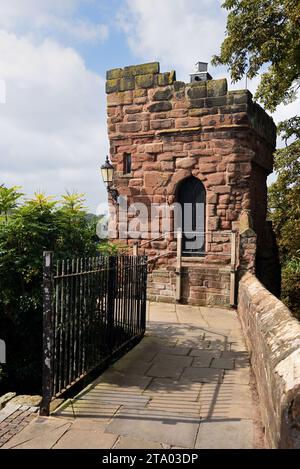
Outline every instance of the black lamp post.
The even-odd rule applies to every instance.
[[[103,181],[106,186],[107,190],[107,191],[111,196],[113,200],[114,203],[118,203],[118,199],[119,195],[118,191],[113,186],[114,171],[114,167],[112,165],[109,161],[108,157],[107,155],[105,163],[101,166],[101,172]]]

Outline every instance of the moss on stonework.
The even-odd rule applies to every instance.
[[[163,86],[172,85],[176,79],[176,72],[174,71],[170,71],[172,72],[161,73],[158,75],[157,76],[157,82],[158,86]]]
[[[216,97],[223,96],[227,94],[227,81],[224,77],[224,79],[214,80],[209,80],[206,82],[207,90],[207,96],[210,97]]]
[[[183,90],[185,87],[185,83],[181,81],[175,81],[174,84],[174,90],[177,91]]]
[[[135,87],[135,79],[130,77],[125,77],[127,78],[122,78],[120,81],[120,91],[126,91],[133,90]]]
[[[153,74],[158,74],[159,72],[160,67],[159,62],[151,62],[153,63],[149,63],[133,66],[129,66],[124,68],[123,72],[123,76],[125,77],[142,75]]]
[[[119,79],[111,79],[106,81],[106,93],[112,93],[117,92],[119,91],[119,87],[120,81]]]
[[[106,79],[109,80],[117,79],[122,77],[123,73],[123,69],[121,68],[117,68],[109,70],[106,73]]]
[[[168,100],[172,98],[173,94],[172,90],[173,89],[167,88],[163,90],[159,90],[155,92],[153,96],[153,100],[156,101]]]
[[[148,109],[151,112],[157,112],[155,113],[162,112],[166,112],[171,110],[172,108],[172,104],[168,101],[159,101],[161,102],[154,103],[149,106]]]
[[[207,96],[207,92],[206,83],[208,82],[197,82],[192,84],[191,84],[187,90],[187,94],[190,99],[192,100],[204,98]]]
[[[153,74],[147,74],[143,75],[140,75],[135,77],[137,87],[140,88],[149,88],[153,86],[153,81],[154,77]]]
[[[135,89],[134,93],[134,97],[137,98],[143,97],[147,96],[147,90],[145,89]]]

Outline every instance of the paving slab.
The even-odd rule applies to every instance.
[[[194,306],[158,304],[149,303],[149,332],[129,353],[119,360],[76,397],[58,408],[51,419],[34,418],[35,426],[31,424],[17,435],[18,440],[11,440],[16,447],[28,448],[104,448],[131,449],[188,448],[252,448],[258,413],[250,385],[251,379],[249,357],[242,334],[236,312],[220,308],[206,308]]]
[[[204,343],[204,347],[202,349],[202,345],[201,343],[201,348],[192,349],[189,354],[189,356],[203,358],[203,359],[208,358],[212,359],[213,358],[220,358],[220,357],[223,352],[217,349],[213,350],[214,349],[207,349]]]
[[[186,380],[186,379],[190,379],[192,381],[196,381],[204,383],[209,382],[222,382],[223,376],[223,371],[221,370],[209,368],[191,367],[185,369],[182,375],[182,378]]]
[[[150,396],[152,399],[156,397],[164,397],[167,399],[171,400],[175,399],[183,401],[187,400],[192,402],[197,401],[199,396],[202,384],[193,382],[189,380],[181,380],[177,381],[173,379],[167,378],[154,378],[151,382],[147,389],[144,391],[143,395]]]
[[[109,385],[116,388],[121,389],[127,389],[129,388],[138,392],[142,392],[147,386],[150,383],[151,379],[150,377],[132,374],[125,374],[111,368],[109,370],[102,374],[100,378],[99,378],[94,382],[99,386],[105,386]]]
[[[67,430],[73,425],[68,421],[52,418],[36,417],[32,422],[5,444],[2,448],[7,449],[13,448],[18,449],[51,449]]]
[[[202,418],[207,419],[223,418],[224,419],[236,418],[245,419],[253,419],[254,415],[254,405],[252,399],[252,394],[248,385],[239,385],[238,387],[224,384],[225,383],[205,383],[201,388],[199,400]]]
[[[84,399],[82,398],[72,402],[66,407],[61,410],[56,411],[54,415],[59,417],[66,418],[76,419],[77,418],[83,418],[95,420],[99,420],[104,422],[108,422],[118,410],[121,404],[107,403],[95,400]]]
[[[71,427],[67,432],[63,434],[56,444],[51,448],[56,449],[109,449],[113,447],[117,440],[118,436],[116,435],[104,433],[104,431],[98,430],[89,430],[88,432],[85,430],[75,430]]]
[[[107,427],[106,432],[137,438],[154,441],[171,445],[178,445],[192,448],[195,442],[200,421],[200,418],[181,416],[175,413],[162,412],[148,409],[144,410],[137,410],[122,408]]]
[[[234,369],[234,359],[228,358],[215,358],[212,360],[211,367],[214,368],[227,370],[231,370]]]
[[[188,356],[177,356],[173,354],[163,353],[159,352],[155,358],[153,364],[155,365],[168,366],[172,367],[173,366],[180,368],[188,367],[192,364],[193,358]]]
[[[152,377],[170,378],[179,379],[182,374],[184,370],[183,366],[182,368],[179,367],[175,364],[161,364],[157,363],[159,364],[153,364],[147,372],[147,376]]]
[[[207,356],[197,357],[194,358],[192,363],[193,367],[209,368],[212,362],[213,358],[208,355]]]
[[[195,448],[200,449],[249,449],[253,448],[253,443],[254,433],[253,422],[250,420],[238,420],[223,420],[203,421],[200,425]]]
[[[163,449],[163,445],[157,442],[153,441],[147,441],[139,439],[126,437],[121,436],[116,443],[113,448],[114,449]],[[170,448],[169,444],[167,446]]]

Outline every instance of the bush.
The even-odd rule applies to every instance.
[[[0,373],[0,394],[10,389],[20,393],[41,393],[42,332],[42,255],[45,250],[54,251],[56,256],[61,258],[91,256],[95,256],[97,252],[98,240],[96,233],[96,217],[88,217],[83,205],[83,198],[81,194],[66,194],[62,199],[60,205],[43,194],[36,194],[34,198],[25,202],[21,205],[16,202],[22,194],[16,194],[16,188],[10,189],[0,186],[0,324],[1,338],[6,342],[7,352],[7,364],[2,366]],[[11,207],[7,201],[9,195],[12,201]],[[1,206],[1,201],[5,201],[5,206]]]

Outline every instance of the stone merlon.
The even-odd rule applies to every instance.
[[[270,145],[271,150],[275,150],[276,138],[276,127],[271,117],[252,99],[252,95],[248,90],[228,91],[227,79],[209,80],[204,82],[186,83],[176,80],[176,71],[160,73],[160,64],[155,62],[108,70],[106,74],[106,92],[108,96],[108,107],[121,106],[133,104],[145,104],[145,111],[156,112],[171,112],[173,116],[166,115],[166,119],[181,114],[177,111],[185,100],[187,104],[187,117],[190,118],[191,125],[184,125],[184,127],[198,128],[192,118],[202,116],[213,116],[205,120],[206,131],[210,127],[224,127],[233,129],[243,127],[247,127],[253,130]],[[178,119],[177,129],[181,125]],[[231,116],[224,119],[224,115]],[[166,123],[166,129],[168,132],[168,124]]]

